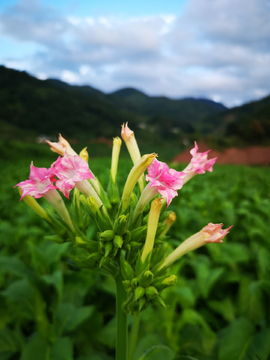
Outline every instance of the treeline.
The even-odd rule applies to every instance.
[[[0,109],[1,139],[32,139],[42,134],[49,136],[55,136],[60,132],[68,137],[83,141],[101,137],[111,138],[119,133],[119,125],[127,121],[140,137],[144,138],[147,132],[147,139],[153,142],[160,142],[160,140],[182,143],[187,139],[199,139],[207,137],[209,141],[221,146],[269,143],[270,139],[270,96],[229,110],[221,104],[207,99],[200,99],[188,98],[175,100],[164,97],[151,97],[138,90],[131,88],[122,89],[110,94],[106,94],[89,86],[73,86],[56,79],[39,80],[29,74],[0,66]]]

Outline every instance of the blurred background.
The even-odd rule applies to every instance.
[[[120,135],[121,125],[126,121],[135,134],[142,153],[158,152],[160,161],[173,162],[173,167],[180,171],[191,158],[189,151],[196,140],[201,152],[211,148],[210,158],[219,156],[213,174],[199,175],[185,185],[170,207],[178,217],[172,228],[169,246],[173,248],[209,222],[234,225],[223,245],[207,246],[187,255],[171,271],[179,277],[176,286],[164,293],[169,309],[149,309],[143,313],[135,359],[139,360],[146,349],[159,344],[165,345],[160,359],[186,359],[179,356],[186,355],[202,360],[268,360],[270,355],[270,315],[269,311],[270,289],[270,167],[270,5],[268,0],[219,0],[147,1],[125,2],[120,1],[0,0],[0,143],[2,180],[0,186],[0,360],[110,360],[114,358],[115,330],[114,306],[115,296],[114,284],[111,279],[91,270],[74,271],[67,263],[68,246],[53,243],[43,237],[53,234],[48,226],[25,204],[19,202],[18,190],[12,186],[28,178],[30,161],[37,167],[49,167],[56,157],[45,143],[46,139],[56,141],[60,132],[78,152],[87,145],[90,167],[106,189],[108,184],[112,138]],[[118,174],[118,185],[122,187],[132,164],[123,144]],[[90,224],[89,237],[97,230]],[[40,204],[47,209],[47,203],[40,198]]]

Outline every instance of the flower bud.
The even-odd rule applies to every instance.
[[[159,291],[160,291],[170,286],[176,285],[175,284],[177,281],[177,277],[175,275],[171,275],[169,276],[164,279],[158,284],[156,284],[156,286],[158,290]]]
[[[165,200],[160,198],[156,198],[158,199],[153,200],[151,204],[151,208],[149,214],[148,224],[147,229],[147,235],[141,258],[144,263],[147,257],[151,252],[153,248],[159,217],[161,208]]]
[[[153,299],[159,295],[157,294],[159,294],[157,290],[154,286],[150,286],[146,288],[145,291],[145,293],[148,300]]]
[[[122,282],[125,288],[128,289],[130,286],[131,281],[129,280],[125,280]]]
[[[105,247],[105,253],[104,257],[107,257],[112,249],[113,245],[113,243],[111,242],[106,242]]]
[[[80,237],[76,237],[75,240],[75,242],[76,246],[81,247],[87,250],[96,251],[98,250],[98,245],[99,245],[98,241],[89,240],[85,240]]]
[[[80,153],[79,152],[79,156],[85,161],[88,162],[89,156],[89,155],[86,149],[88,148],[86,147],[83,149],[82,149]]]
[[[142,295],[143,297],[145,293],[145,289],[143,287],[139,286],[137,287],[136,288],[134,292],[134,300],[136,301],[142,297]]]
[[[135,288],[137,287],[139,282],[138,283],[138,278],[133,278],[131,281],[131,285],[134,289]]]
[[[102,258],[102,254],[99,252],[95,252],[91,254],[87,257],[87,259],[96,260],[100,260]]]
[[[117,170],[118,164],[119,155],[122,142],[120,138],[118,137],[117,137],[113,139],[113,148],[112,153],[111,170],[111,178],[113,183],[117,182],[116,181]]]
[[[149,270],[144,271],[142,274],[141,274],[139,278],[139,282],[140,286],[144,287],[148,287],[152,282],[154,277],[153,273]]]
[[[125,233],[127,225],[128,219],[128,215],[120,215],[116,220],[113,227],[114,231],[117,235],[123,235]]]
[[[106,230],[100,233],[99,234],[99,239],[102,241],[109,241],[113,240],[114,236],[115,235],[113,230]]]
[[[135,137],[134,132],[128,127],[128,123],[122,125],[122,128],[121,135],[127,147],[129,153],[134,165],[140,160],[141,156]],[[145,184],[144,183],[144,176],[141,176],[139,180],[139,185],[141,193],[142,192]]]
[[[129,203],[129,200],[134,187],[140,177],[144,172],[150,164],[152,164],[153,160],[155,159],[157,155],[153,153],[154,154],[149,154],[145,155],[134,165],[129,174],[125,184],[123,193],[122,198],[122,210],[124,210],[128,207]]]
[[[162,236],[166,235],[166,234],[174,222],[175,222],[176,218],[176,214],[173,212],[172,211],[164,222],[164,223],[162,224],[166,226],[162,233],[161,234]]]
[[[142,244],[133,241],[131,242],[130,243],[130,248],[135,249],[139,248],[141,245]]]
[[[115,235],[113,241],[114,246],[117,248],[122,248],[123,242],[123,240],[121,236],[117,235]]]

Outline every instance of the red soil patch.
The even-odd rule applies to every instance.
[[[222,152],[219,152],[213,149],[209,154],[209,158],[218,157],[216,163],[220,164],[253,165],[270,165],[270,147],[254,146],[244,149],[240,149],[233,147],[227,149]],[[175,163],[186,163],[190,162],[191,158],[190,152],[191,148],[181,154],[176,156],[172,161]],[[199,151],[202,152],[206,151],[210,148],[204,143],[198,143]]]

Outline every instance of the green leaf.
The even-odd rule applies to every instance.
[[[68,337],[64,337],[56,340],[56,342],[52,345],[50,357],[50,360],[73,360],[73,347],[71,341]]]
[[[157,345],[159,346],[155,346],[147,350],[139,359],[140,360],[165,360],[163,359],[169,360],[173,360],[175,356],[174,352],[169,348],[167,346],[161,345]]]
[[[23,350],[22,355],[20,360],[73,360],[73,350],[71,340],[68,338],[61,338],[56,340],[52,345],[48,344],[42,339],[38,335],[33,337],[32,337],[30,341],[26,345]]]
[[[33,290],[31,286],[27,280],[23,278],[23,280],[14,281],[7,289],[1,292],[2,295],[9,301],[10,301],[16,305],[17,311],[22,311],[23,315],[31,319],[35,318],[34,317],[35,311],[33,303]]]
[[[61,303],[58,309],[56,320],[56,331],[59,336],[63,333],[66,332],[72,331],[74,330],[91,316],[94,310],[94,306],[84,306],[76,308],[73,304],[69,303]]]
[[[0,352],[16,352],[20,350],[23,346],[24,342],[23,336],[19,332],[15,330],[11,331],[11,330],[7,328],[0,331]]]
[[[62,296],[63,288],[63,275],[62,271],[56,271],[52,274],[48,275],[44,275],[40,278],[45,282],[46,285],[51,285],[56,289],[58,296],[59,300]]]
[[[238,360],[243,350],[249,341],[255,330],[253,324],[247,319],[243,317],[235,320],[226,328],[221,339],[220,344],[218,355],[218,360]]]
[[[249,340],[243,350],[240,357],[239,356],[239,360],[251,360],[255,359],[255,353],[257,356],[257,358],[262,359],[268,359],[270,354],[270,344],[269,340],[270,336],[270,329],[265,329],[253,335]]]
[[[213,300],[208,302],[209,307],[211,308],[218,313],[226,320],[229,322],[233,321],[235,317],[235,310],[232,301],[228,296],[227,298],[222,301],[217,301]]]
[[[47,360],[48,358],[47,354],[51,353],[50,352],[50,346],[46,344],[45,340],[41,339],[36,333],[25,346],[24,346],[20,360]]]
[[[195,304],[196,300],[195,296],[192,291],[190,287],[180,287],[182,288],[177,288],[176,287],[175,292],[177,295],[177,299],[180,303],[183,308],[193,307]]]
[[[3,273],[8,272],[20,276],[20,277],[29,276],[30,271],[20,259],[16,257],[11,257],[3,256],[1,257],[0,258],[0,266],[1,270]]]

